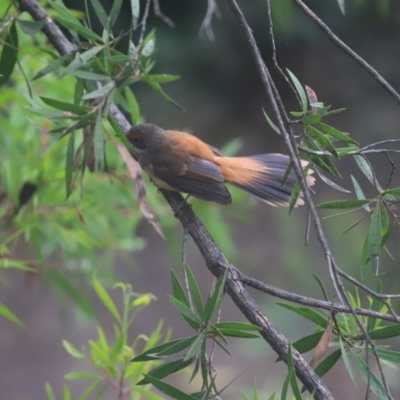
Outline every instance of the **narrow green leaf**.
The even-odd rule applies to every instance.
[[[92,5],[95,12],[104,29],[107,31],[108,31],[108,17],[104,9],[99,0],[91,0]]]
[[[45,389],[48,399],[49,400],[56,400],[56,398],[52,389],[49,383],[46,383],[45,385]]]
[[[286,69],[292,81],[299,96],[303,112],[307,110],[307,99],[305,91],[302,85],[296,77],[290,70]]]
[[[387,396],[385,388],[381,382],[365,363],[361,358],[355,355],[353,358],[362,378],[366,382],[370,381],[370,387],[373,393],[381,400],[389,400],[388,396]],[[369,379],[368,377],[369,374]]]
[[[317,129],[312,126],[307,126],[306,129],[315,139],[322,147],[328,151],[333,155],[338,158],[339,157],[336,150],[334,146],[327,136],[323,133]]]
[[[307,154],[307,157],[315,164],[325,171],[330,173],[334,175],[335,176],[341,177],[340,173],[339,172],[328,156],[322,156],[310,154]],[[321,148],[316,141],[314,141],[311,137],[307,137],[306,142],[311,150],[317,151],[321,151],[322,149]]]
[[[315,279],[317,282],[319,286],[326,302],[327,300],[328,302],[329,298],[327,292],[324,286],[322,281],[316,274],[312,274]]]
[[[348,373],[356,387],[357,387],[356,379],[353,368],[352,367],[351,362],[347,354],[347,352],[343,342],[340,336],[339,337],[341,353],[346,369]]]
[[[199,288],[193,273],[187,264],[186,263],[184,267],[188,278],[189,288],[192,295],[193,301],[199,315],[203,322],[204,324],[204,309],[203,302]]]
[[[328,318],[325,317],[321,314],[314,310],[307,308],[299,307],[284,303],[278,302],[275,303],[279,305],[306,318],[310,320],[320,326],[324,328],[326,328],[328,324]]]
[[[221,329],[220,328],[219,333],[225,336],[242,338],[255,339],[261,338],[260,337],[260,335],[258,334],[249,333],[248,331],[244,331],[232,329]]]
[[[309,335],[305,337],[300,339],[292,344],[293,347],[301,354],[305,353],[311,350],[316,347],[320,340],[324,332],[320,331]]]
[[[157,74],[149,74],[149,76],[152,80],[154,82],[161,84],[173,82],[181,78],[180,77],[179,75]]]
[[[326,184],[339,191],[347,193],[351,193],[350,191],[338,185],[323,175],[319,170],[319,168],[315,168],[315,170],[318,175]]]
[[[301,192],[301,186],[299,181],[297,180],[294,185],[292,190],[289,202],[289,214],[291,214]],[[308,171],[308,166],[307,169]]]
[[[75,144],[75,132],[73,131],[70,135],[67,148],[66,161],[65,177],[66,185],[66,197],[68,198],[70,195],[72,191],[73,175],[74,166]]]
[[[80,360],[84,360],[85,358],[84,354],[75,348],[72,344],[65,340],[63,340],[62,343],[63,346],[68,353],[73,357]]]
[[[147,350],[135,357],[130,361],[134,362],[139,362],[159,359],[176,354],[181,351],[190,346],[196,340],[197,336],[196,334],[195,336],[179,339],[166,343],[159,345]]]
[[[104,96],[108,94],[114,87],[114,82],[112,81],[110,82],[96,90],[86,94],[82,97],[83,100],[87,100],[96,98],[96,99]]]
[[[68,29],[79,34],[87,39],[100,42],[102,41],[102,38],[94,32],[80,24],[80,23],[73,22],[69,20],[59,16],[55,18],[59,23]]]
[[[139,121],[140,115],[140,107],[134,94],[132,90],[127,86],[124,90],[125,95],[129,108],[132,124],[136,125]]]
[[[188,307],[190,306],[190,304],[186,294],[181,284],[180,283],[178,278],[173,270],[171,270],[171,279],[174,296],[176,299],[180,301]]]
[[[17,20],[20,27],[23,32],[28,35],[34,35],[40,31],[43,27],[45,25],[45,21],[33,21],[21,20]]]
[[[193,343],[188,352],[184,358],[184,361],[187,361],[197,356],[199,351],[202,346],[204,339],[205,341],[204,334],[202,333],[200,333],[197,337],[195,341]]]
[[[46,104],[52,107],[60,110],[69,112],[74,113],[79,115],[83,115],[89,112],[91,109],[90,107],[82,105],[76,105],[78,104],[64,102],[50,98],[40,96],[41,100]]]
[[[260,327],[252,324],[241,322],[232,321],[228,321],[226,322],[222,322],[211,325],[219,329],[234,329],[246,331],[260,331],[261,329]]]
[[[396,363],[400,363],[400,352],[396,351],[381,349],[377,349],[378,354],[381,359],[392,362]],[[368,349],[371,354],[373,354],[372,348],[371,350],[370,348]]]
[[[109,19],[110,23],[110,27],[112,28],[117,20],[121,7],[123,0],[114,0],[110,13]]]
[[[92,372],[86,371],[75,371],[64,375],[64,377],[65,379],[70,380],[96,380],[100,377],[98,375]]]
[[[291,343],[289,343],[288,354],[288,368],[290,376],[290,384],[292,388],[292,390],[296,400],[302,400],[302,398],[299,387],[298,386],[297,379],[294,368],[294,364],[292,356],[292,348]]]
[[[166,383],[162,381],[147,374],[144,374],[145,378],[155,387],[163,393],[173,398],[173,399],[182,400],[197,400],[196,398],[186,394],[173,386]]]
[[[378,273],[379,263],[379,253],[380,253],[382,237],[381,238],[382,230],[382,223],[381,214],[380,201],[377,201],[372,215],[371,222],[368,234],[368,253],[372,268],[376,275]]]
[[[185,368],[193,362],[194,358],[191,358],[186,360],[182,359],[176,360],[171,362],[165,363],[155,368],[147,374],[158,379],[162,379],[168,376]],[[149,383],[148,379],[144,378],[136,384],[139,385],[144,385]]]
[[[264,118],[265,117],[268,123],[273,130],[280,135],[281,133],[279,128],[274,124],[265,111],[263,107],[262,110],[264,114]]]
[[[205,311],[205,321],[209,321],[214,314],[216,312],[222,301],[225,284],[228,273],[228,269],[226,269],[223,276],[219,277],[219,278],[215,287],[213,294],[209,296],[206,302]]]
[[[317,127],[323,131],[331,136],[335,137],[335,138],[347,143],[353,144],[357,146],[359,145],[359,143],[344,133],[339,131],[336,129],[324,123],[321,122],[317,124]]]
[[[144,78],[145,80],[153,90],[154,90],[161,96],[166,100],[177,107],[178,108],[183,111],[185,111],[179,104],[168,95],[166,94],[158,83],[153,81],[149,75],[143,70],[142,71],[144,74]]]
[[[32,79],[33,81],[43,77],[44,76],[51,72],[52,72],[62,65],[65,61],[74,56],[71,54],[66,54],[66,55],[59,57],[52,61],[48,64],[35,75]]]
[[[396,196],[400,196],[400,187],[396,188],[390,189],[389,190],[385,190],[382,194],[383,195],[390,194]]]
[[[175,298],[171,296],[169,296],[169,298],[171,302],[181,313],[183,315],[193,322],[197,328],[195,329],[199,329],[203,324],[201,320],[190,308],[180,301]]]
[[[109,76],[88,71],[79,70],[71,69],[67,69],[64,71],[78,78],[89,80],[101,81],[105,81],[110,79]]]
[[[372,199],[366,199],[364,200],[341,200],[329,202],[321,203],[317,205],[316,204],[316,208],[325,209],[345,209],[358,208],[370,203],[374,200]]]
[[[311,114],[302,119],[301,123],[302,121],[303,126],[307,127],[307,126],[316,124],[321,121],[321,116],[317,114]]]
[[[20,326],[20,327],[24,327],[24,325],[22,321],[7,307],[4,304],[0,303],[0,315],[12,322]]]
[[[379,322],[376,318],[372,317],[368,317],[367,327],[367,331],[370,332],[374,330]],[[371,311],[373,311],[380,312],[381,302],[378,298],[374,297],[372,300],[371,307],[370,306]],[[382,292],[382,283],[380,280],[378,283],[378,287],[376,291],[376,293],[381,294]]]
[[[136,27],[139,19],[140,9],[140,4],[139,0],[131,0],[131,8],[132,16],[133,26]]]
[[[373,340],[380,340],[395,337],[400,336],[400,325],[395,325],[391,326],[388,326],[376,329],[368,333],[372,341]],[[351,339],[354,340],[365,340],[364,336],[365,335],[361,334]]]
[[[113,301],[107,292],[98,280],[94,277],[92,280],[92,285],[96,293],[102,302],[109,311],[114,318],[119,322],[121,321],[121,318],[119,314],[118,310]]]
[[[47,2],[57,13],[60,16],[66,20],[76,24],[80,24],[79,18],[78,20],[60,1],[56,1],[48,0]]]
[[[350,175],[352,180],[353,185],[355,190],[356,195],[359,200],[363,200],[366,198],[358,182],[357,181],[353,176],[354,175]],[[364,208],[367,212],[370,212],[370,208],[369,205],[365,205]]]
[[[338,235],[339,236],[335,239],[334,244],[339,240],[339,238],[352,229],[365,219],[365,217],[362,218],[354,223],[348,227]]]
[[[105,155],[104,152],[104,142],[102,124],[102,114],[100,111],[97,116],[94,131],[93,141],[94,155],[96,168],[99,172],[103,170],[104,160]]]
[[[353,156],[358,165],[360,169],[374,187],[381,191],[382,189],[377,180],[373,172],[371,167],[364,157],[365,156],[359,155],[355,155]]]
[[[70,390],[68,386],[64,385],[63,390],[63,400],[71,400],[71,395]]]
[[[341,356],[341,349],[338,349],[325,358],[315,369],[315,374],[316,372],[319,377],[321,377],[327,373],[336,363],[340,358]]]
[[[7,82],[11,75],[17,62],[18,52],[18,37],[15,20],[11,25],[8,32],[4,42],[1,54],[0,63],[0,86]]]

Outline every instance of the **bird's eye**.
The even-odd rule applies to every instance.
[[[140,143],[140,140],[137,138],[132,138],[131,141],[134,145],[136,145]]]

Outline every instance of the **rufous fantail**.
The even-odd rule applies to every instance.
[[[196,137],[183,132],[168,130],[164,130],[155,124],[143,123],[132,127],[127,134],[127,138],[134,147],[141,167],[147,172],[154,184],[160,188],[185,193],[201,199],[225,205],[232,203],[231,195],[225,186],[226,182],[231,184],[255,196],[268,204],[288,206],[291,193],[297,178],[293,170],[283,182],[290,160],[288,156],[280,154],[265,154],[246,157],[226,157],[217,149],[205,143]],[[314,178],[310,175],[313,171],[309,170],[306,179],[308,186],[314,185]],[[299,197],[295,205],[302,205],[304,200]],[[302,159],[302,168],[306,167],[308,163]]]

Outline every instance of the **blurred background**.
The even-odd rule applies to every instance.
[[[224,0],[218,2],[221,17],[212,21],[215,42],[198,33],[206,12],[206,1],[160,0],[162,11],[176,24],[173,30],[152,14],[147,25],[156,28],[156,66],[153,72],[180,75],[181,79],[164,87],[166,92],[184,108],[185,112],[167,103],[145,84],[134,85],[144,119],[166,128],[188,131],[220,149],[235,138],[242,144],[237,154],[244,155],[271,152],[287,153],[282,138],[269,127],[262,113],[262,107],[272,116],[271,110],[240,26]],[[363,145],[381,140],[399,137],[400,115],[398,105],[388,93],[350,58],[342,52],[289,0],[274,0],[273,6],[278,63],[281,67],[290,69],[300,81],[313,89],[321,102],[334,108],[346,108],[345,112],[329,117],[328,123],[348,133]],[[0,341],[0,398],[26,400],[45,398],[44,383],[49,381],[59,394],[64,382],[63,375],[79,367],[79,362],[71,358],[60,345],[63,338],[78,348],[96,334],[94,321],[74,312],[71,301],[57,295],[40,279],[12,271],[8,276],[8,285],[2,288],[1,297],[25,323],[28,329],[24,330],[7,321],[1,320]],[[321,247],[312,228],[309,243],[305,246],[307,210],[299,207],[289,217],[287,209],[271,207],[235,192],[236,203],[228,207],[193,201],[193,207],[233,264],[249,275],[283,289],[312,297],[323,298],[312,274],[317,274],[324,282],[331,295],[332,291]],[[336,1],[308,1],[309,5],[339,37],[382,74],[395,89],[400,90],[400,3],[395,1],[354,0],[346,2],[346,16],[341,14]],[[131,334],[150,333],[161,318],[170,324],[173,339],[192,333],[166,298],[171,293],[170,274],[171,267],[181,276],[179,260],[182,229],[177,223],[170,229],[167,243],[162,240],[146,222],[142,222],[136,233],[142,240],[143,248],[131,254],[115,254],[113,258],[119,279],[131,283],[135,292],[152,292],[158,299],[136,318]],[[276,355],[263,340],[231,340],[232,359],[217,350],[215,365],[221,387],[243,372],[228,391],[225,398],[240,399],[240,388],[249,392],[255,378],[262,398],[280,388],[287,372],[284,363],[275,363]],[[344,270],[374,288],[379,284],[369,266],[363,267],[359,258],[368,227],[367,220],[333,244],[339,233],[360,217],[361,212],[323,221],[337,263]],[[281,93],[287,110],[300,111],[295,97],[273,66],[266,1],[239,2]],[[275,304],[276,299],[249,289],[261,308],[290,341],[312,333],[314,326]],[[358,388],[353,385],[341,361],[323,379],[336,399],[361,399],[365,396],[363,380],[357,376]],[[189,238],[188,261],[206,295],[214,281],[196,248]],[[335,164],[348,178],[350,171],[361,184],[366,196],[375,194],[374,189],[362,174],[352,158],[348,157]],[[354,197],[333,190],[317,179],[314,202]],[[399,293],[400,272],[397,265],[389,274],[380,277],[385,292]],[[392,169],[382,154],[370,158],[383,187]],[[228,297],[222,311],[222,320],[244,320]],[[386,368],[387,378],[396,398],[400,398],[399,372]],[[108,334],[112,335],[112,321],[104,307],[98,307],[100,322]],[[125,0],[119,23],[122,30],[130,26],[130,3]],[[397,261],[400,255],[397,233],[388,245]],[[329,178],[353,192],[350,179]],[[64,0],[68,7],[81,9],[84,3],[79,0]],[[382,271],[390,269],[395,262],[384,256],[381,262]],[[221,217],[228,222],[226,232],[213,224]],[[70,386],[76,399],[82,390],[78,383]],[[400,187],[399,174],[395,172],[391,187]],[[181,384],[185,388],[188,376],[180,374]],[[393,349],[400,350],[400,342],[392,341]],[[400,158],[394,155],[392,160],[398,163]],[[321,212],[322,217],[333,213]]]

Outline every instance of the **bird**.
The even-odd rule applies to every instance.
[[[228,183],[239,188],[272,206],[289,206],[290,197],[297,178],[293,170],[284,179],[291,161],[287,155],[273,153],[242,157],[228,157],[216,148],[207,144],[200,139],[188,133],[172,130],[166,130],[152,123],[143,123],[131,127],[126,135],[129,142],[133,145],[139,164],[158,188],[185,193],[190,196],[228,206],[232,201],[232,196],[224,184]],[[309,168],[306,177],[307,186],[313,186],[315,178],[311,175],[313,171]],[[297,200],[295,206],[304,204],[301,193]],[[300,160],[303,170],[309,164],[306,160]]]

